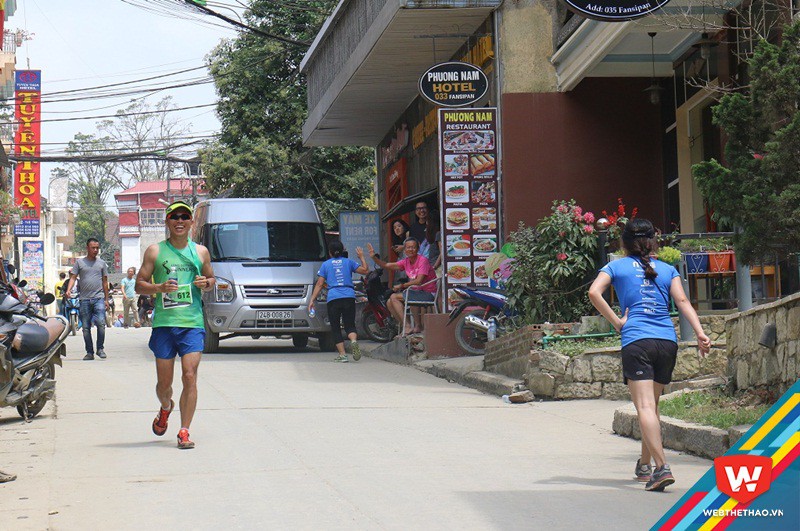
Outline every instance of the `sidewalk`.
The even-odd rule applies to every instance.
[[[157,406],[153,393],[155,370],[146,346],[147,330],[109,330],[108,361],[81,362],[80,336],[68,340],[69,355],[57,373],[57,403],[28,425],[21,422],[11,408],[0,409],[0,461],[3,469],[19,474],[17,481],[0,485],[0,529],[26,530],[161,529],[171,527],[199,529],[489,529],[644,529],[654,524],[710,466],[709,461],[668,451],[678,483],[666,493],[648,493],[631,478],[640,443],[612,435],[610,428],[617,401],[543,402],[515,405],[406,367],[364,357],[360,362],[332,363],[332,353],[294,351],[288,341],[229,340],[226,353],[205,356],[199,371],[200,402],[192,432],[197,448],[188,452],[175,449],[176,416],[171,418],[167,437],[154,437],[149,428]]]

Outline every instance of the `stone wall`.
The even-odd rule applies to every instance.
[[[800,376],[800,292],[770,304],[762,305],[730,317],[726,322],[726,332],[728,339],[728,372],[734,390],[757,389],[765,389],[780,397]],[[777,332],[777,345],[773,348],[766,348],[758,343],[766,323],[775,323]]]
[[[563,399],[601,398],[613,400],[627,399],[629,395],[627,388],[623,381],[620,353],[620,347],[610,347],[592,350],[588,350],[582,354],[570,357],[553,350],[531,350],[529,357],[531,363],[525,379],[529,388],[537,397]],[[727,364],[727,352],[724,345],[714,346],[706,358],[701,358],[697,350],[696,342],[681,342],[679,346],[678,357],[673,375],[673,387],[681,387],[683,383],[700,378],[725,376]]]
[[[530,362],[529,357],[532,347],[540,343],[545,331],[549,333],[566,334],[572,333],[576,324],[571,323],[567,324],[528,325],[487,343],[485,353],[485,370],[491,372],[522,380],[529,369]]]
[[[488,343],[485,356],[485,370],[512,378],[525,380],[537,396],[556,398],[627,398],[627,389],[622,382],[621,366],[618,348],[594,350],[572,358],[551,350],[540,350],[541,341],[545,328],[550,333],[578,333],[597,332],[598,323],[591,318],[584,318],[582,323],[555,325],[529,325]],[[725,377],[727,362],[725,323],[728,315],[708,315],[700,317],[704,330],[711,337],[714,347],[706,359],[701,359],[696,350],[696,343],[681,343],[674,373],[675,388],[681,387],[680,383],[708,376]],[[677,331],[679,321],[675,317],[674,322]]]

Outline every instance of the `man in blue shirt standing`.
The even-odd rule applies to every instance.
[[[133,314],[134,325],[137,329],[140,325],[136,300],[137,296],[135,290],[136,280],[135,275],[136,271],[134,267],[130,267],[127,271],[127,277],[122,279],[121,283],[123,298],[123,313],[124,317],[123,326],[127,329],[130,325],[131,321],[130,314]]]
[[[355,294],[352,278],[352,273],[365,274],[369,272],[362,249],[360,247],[356,249],[360,264],[354,260],[344,257],[344,246],[338,239],[329,244],[330,259],[323,263],[318,272],[318,279],[313,292],[309,306],[309,312],[313,311],[315,302],[323,287],[327,284],[327,309],[333,337],[339,356],[333,361],[342,362],[348,362],[348,356],[344,347],[344,341],[341,331],[343,321],[345,331],[351,342],[351,350],[355,361],[359,360],[361,356],[360,348],[357,342],[357,336],[355,322]]]

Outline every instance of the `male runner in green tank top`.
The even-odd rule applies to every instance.
[[[197,398],[197,371],[201,357],[205,334],[201,296],[201,292],[213,289],[215,280],[208,249],[189,240],[190,231],[193,223],[191,206],[179,200],[166,207],[166,224],[170,235],[168,239],[147,248],[142,265],[137,276],[136,291],[140,294],[156,294],[151,337],[148,345],[156,357],[157,380],[156,393],[161,404],[161,408],[152,425],[153,432],[160,436],[166,432],[168,418],[174,406],[172,386],[175,356],[179,355],[181,360],[183,388],[180,398],[181,429],[178,434],[178,449],[191,449],[195,445],[189,438],[189,428],[196,408]],[[177,282],[169,278],[173,269],[177,276]]]

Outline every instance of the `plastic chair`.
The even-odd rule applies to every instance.
[[[442,276],[424,283],[420,285],[408,288],[403,292],[404,304],[403,320],[400,324],[401,328],[400,336],[405,336],[405,317],[410,315],[412,328],[416,327],[413,314],[410,309],[414,307],[421,308],[433,308],[434,313],[439,313],[439,300],[441,289]],[[411,290],[419,291],[422,287],[435,283],[436,287],[432,301],[410,301],[408,295]]]

